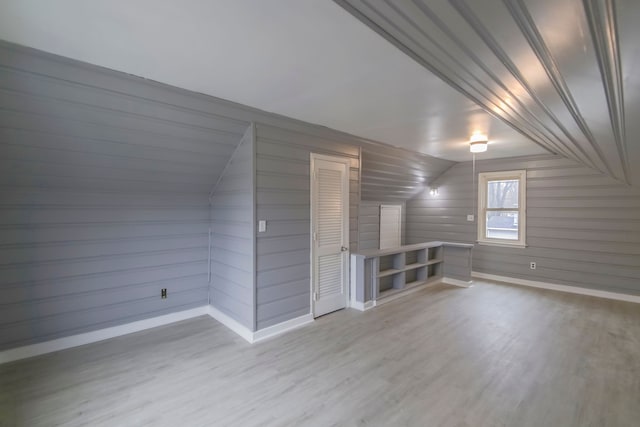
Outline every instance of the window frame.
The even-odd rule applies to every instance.
[[[526,247],[526,170],[511,170],[513,171],[485,172],[478,174],[478,200],[477,243],[485,245],[516,247]],[[518,211],[518,240],[494,238],[490,238],[486,236],[487,211]],[[503,180],[518,180],[518,208],[488,208],[488,184],[490,181]]]

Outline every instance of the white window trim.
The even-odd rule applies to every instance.
[[[487,172],[478,174],[478,216],[477,243],[484,245],[515,247],[526,247],[526,170],[517,170],[515,171]],[[488,181],[499,179],[519,179],[518,222],[518,241],[514,240],[487,238],[485,234],[486,230],[487,188]]]

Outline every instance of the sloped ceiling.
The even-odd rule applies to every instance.
[[[481,0],[428,1],[424,0],[335,0],[342,6],[465,96],[540,146],[551,152],[576,160],[626,183],[640,183],[640,172],[632,166],[640,161],[637,137],[640,102],[637,95],[640,78],[638,71],[639,17],[640,2],[636,0]]]
[[[249,124],[246,120],[232,117],[213,99],[124,74],[53,56],[0,41],[0,201],[12,200],[13,191],[53,188],[91,192],[123,192],[191,194],[207,194],[221,174]]]
[[[467,142],[472,131],[484,131],[490,135],[490,149],[482,158],[493,158],[543,154],[545,150],[459,93],[333,2],[326,0],[135,0],[1,0],[0,5],[0,39],[116,70],[346,132],[357,136],[454,161],[471,160]]]

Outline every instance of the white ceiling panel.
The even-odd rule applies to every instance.
[[[462,0],[335,0],[358,18],[461,93],[552,152],[575,160],[625,183],[640,184],[640,177],[631,165],[640,161],[629,129],[634,127],[636,112],[640,107],[633,90],[640,79],[638,74],[629,72],[637,62],[638,29],[637,20],[640,4],[637,0]]]
[[[489,152],[480,156],[492,158],[545,153],[544,149],[504,123],[488,114],[333,2],[313,0],[184,0],[91,0],[1,0],[0,5],[0,38],[16,43],[218,97],[347,132],[359,136],[455,161],[470,160],[467,139],[475,131],[487,132],[490,138]]]

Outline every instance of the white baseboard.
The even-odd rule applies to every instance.
[[[283,334],[292,330],[296,329],[314,322],[313,314],[309,313],[277,324],[257,331],[253,333],[253,342],[257,342]]]
[[[371,300],[366,302],[350,301],[349,305],[350,307],[360,311],[366,311],[375,307],[376,305],[376,301]]]
[[[640,303],[640,296],[592,289],[580,287],[556,284],[544,282],[509,277],[477,272],[472,272],[472,276],[477,278],[509,283],[518,285],[546,289],[576,294],[577,294],[630,302]]]
[[[209,315],[239,335],[247,341],[252,343],[276,336],[313,322],[313,315],[307,314],[254,332],[212,306],[203,306],[196,308],[168,314],[125,324],[93,331],[11,349],[0,351],[0,364],[6,363],[92,343],[177,322],[204,315]]]
[[[253,341],[253,336],[254,332],[231,317],[212,306],[208,306],[208,313],[211,317],[219,322],[237,334],[250,343],[254,342]]]
[[[310,313],[299,317],[282,322],[277,324],[254,332],[211,305],[208,312],[211,317],[223,324],[248,342],[253,343],[273,337],[303,326],[313,322],[314,318]]]
[[[473,282],[472,280],[466,281],[445,277],[443,277],[441,281],[443,283],[461,287],[469,288],[469,287],[473,286]]]
[[[208,306],[203,306],[192,309],[168,314],[116,326],[70,336],[2,351],[0,353],[0,364],[66,349],[96,342],[176,322],[208,314]]]

